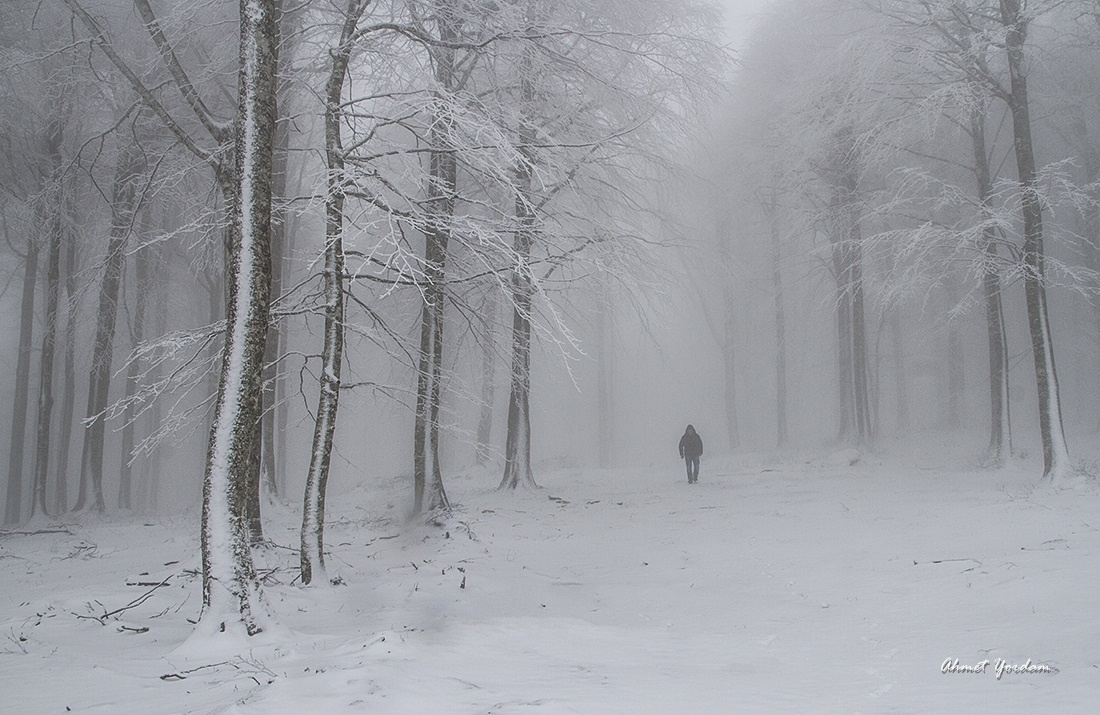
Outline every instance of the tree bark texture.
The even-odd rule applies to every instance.
[[[275,47],[277,42],[275,0],[240,0],[240,57],[234,155],[236,168],[229,234],[227,325],[221,361],[221,372],[204,476],[201,539],[203,574],[203,621],[216,630],[242,630],[250,636],[263,630],[269,616],[252,560],[245,514],[250,465],[260,414],[264,347],[269,323],[270,283],[271,161],[276,110]]]
[[[254,426],[254,432],[253,439],[249,447],[248,460],[248,477],[246,486],[245,517],[249,546],[261,546],[264,541],[262,518],[261,491],[262,491],[261,478],[262,441],[263,435],[262,428],[263,396],[261,393],[257,420]]]

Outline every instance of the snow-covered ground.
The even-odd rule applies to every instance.
[[[999,471],[952,467],[946,454],[897,452],[891,456],[820,455],[740,456],[722,464],[704,457],[700,483],[688,486],[678,463],[640,470],[543,470],[541,493],[496,494],[493,473],[452,475],[447,487],[460,506],[444,525],[406,525],[400,520],[408,485],[364,483],[331,498],[326,538],[329,574],[343,585],[304,589],[295,584],[296,554],[288,548],[269,548],[256,555],[279,626],[246,642],[213,643],[190,637],[201,599],[195,513],[156,524],[132,517],[63,525],[66,532],[0,536],[0,701],[9,713],[712,713],[739,712],[1094,712],[1100,690],[1100,490],[1085,478],[1060,493],[1032,492],[1037,466],[1030,462]],[[268,536],[283,547],[297,547],[297,522],[290,511],[269,515]],[[997,661],[1048,667],[1053,673],[995,673]],[[989,663],[981,673],[942,672],[945,660],[961,667]]]

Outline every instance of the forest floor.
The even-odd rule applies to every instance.
[[[639,470],[556,469],[538,473],[543,490],[501,495],[488,472],[453,475],[448,486],[458,508],[443,524],[407,524],[399,517],[409,496],[403,483],[359,484],[331,497],[326,538],[328,573],[339,585],[304,589],[295,582],[298,525],[291,510],[271,509],[266,534],[276,545],[256,554],[279,626],[242,644],[197,643],[190,636],[201,605],[196,512],[156,523],[129,515],[0,534],[0,709],[12,713],[384,713],[1093,712],[1100,692],[1100,492],[1094,478],[1080,477],[1059,493],[1033,490],[1038,466],[1030,460],[996,472],[965,466],[934,450],[895,450],[887,456],[840,452],[830,455],[741,455],[721,463],[705,456],[700,483],[688,486],[678,463]],[[997,672],[998,662],[1049,668],[1051,672]],[[985,672],[942,672],[956,662]]]

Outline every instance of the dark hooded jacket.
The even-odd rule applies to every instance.
[[[701,438],[692,425],[689,424],[679,442],[679,452],[681,457],[686,458],[693,458],[701,456],[703,452],[703,447]]]

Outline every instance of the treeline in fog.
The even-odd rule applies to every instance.
[[[483,469],[487,487],[537,489],[539,464],[599,468],[675,459],[675,441],[688,421],[700,427],[708,453],[843,446],[865,449],[930,431],[973,442],[973,453],[993,468],[1032,450],[1043,455],[1040,478],[1056,487],[1071,469],[1072,438],[1097,431],[1100,254],[1100,13],[1094,0],[775,0],[759,13],[742,47],[725,46],[721,10],[705,0],[241,0],[239,5],[158,0],[11,0],[0,7],[0,208],[5,405],[11,405],[4,524],[126,512],[175,513],[201,502],[204,625],[255,633],[267,620],[249,549],[263,544],[266,508],[301,509],[300,582],[325,582],[324,520],[329,478],[403,480],[409,500],[393,510],[421,519],[449,510],[448,472]]]

